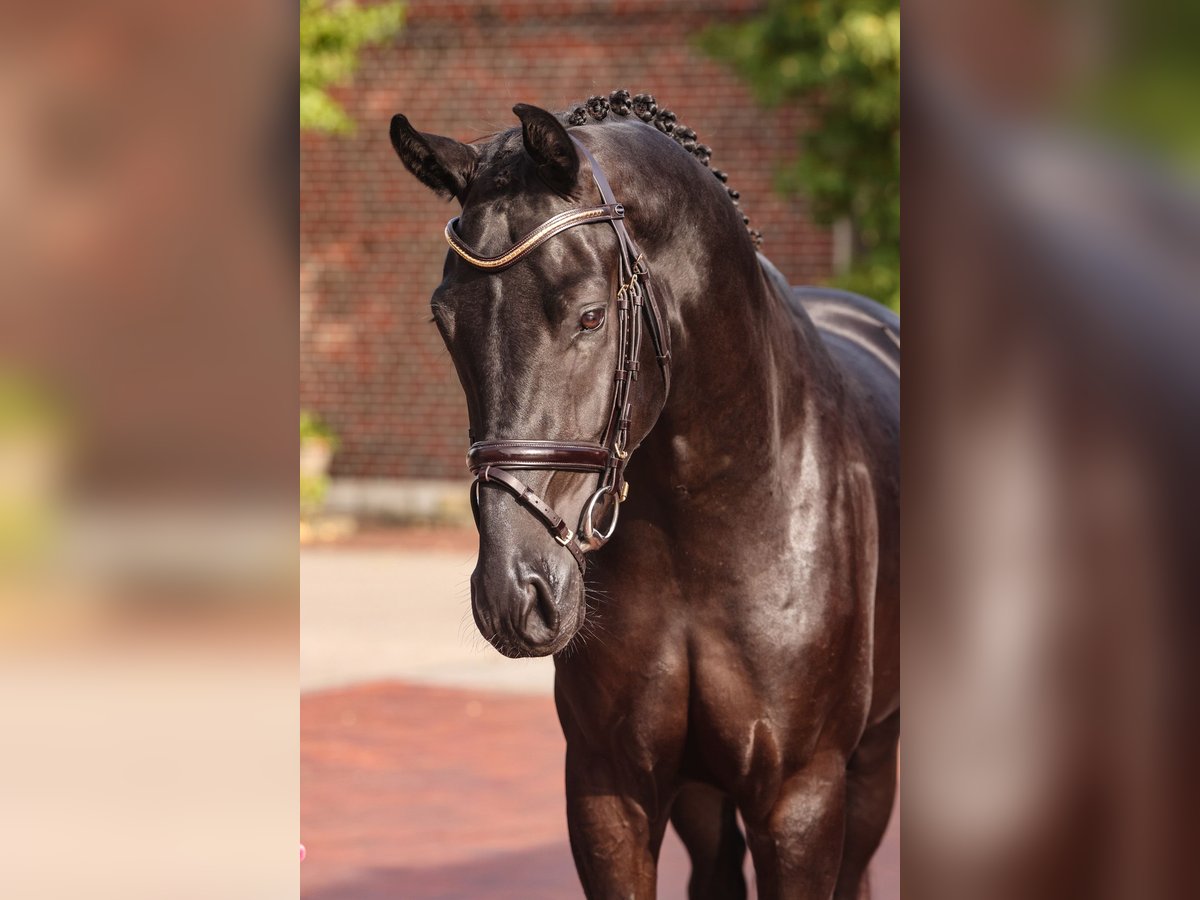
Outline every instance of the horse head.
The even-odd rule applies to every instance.
[[[471,580],[473,614],[480,631],[502,653],[512,656],[549,655],[565,647],[583,625],[586,613],[583,554],[598,547],[610,533],[624,490],[624,462],[649,431],[667,398],[666,327],[656,304],[647,316],[651,340],[640,341],[646,262],[622,226],[604,227],[625,217],[625,203],[607,203],[595,159],[554,114],[530,105],[514,107],[522,125],[472,145],[416,131],[402,115],[392,118],[391,141],[406,168],[431,189],[462,204],[461,215],[446,228],[451,250],[431,302],[433,318],[452,358],[467,399],[474,455],[482,447],[474,495],[480,536],[479,561]],[[547,235],[538,230],[582,210],[585,219]],[[627,197],[629,213],[636,219],[639,198]],[[593,133],[590,140],[598,154],[605,142]],[[586,210],[601,211],[588,222]]]

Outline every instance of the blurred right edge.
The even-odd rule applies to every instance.
[[[906,298],[904,479],[906,483],[903,773],[906,894],[916,898],[1200,897],[1197,678],[1196,508],[1200,410],[1200,208],[1195,177],[1200,168],[1200,117],[1195,116],[1197,8],[1157,1],[1132,8],[1088,3],[909,0],[904,7],[902,226]]]

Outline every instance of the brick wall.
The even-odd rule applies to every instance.
[[[518,101],[557,110],[618,87],[653,94],[714,149],[713,166],[727,171],[753,224],[765,234],[763,249],[795,284],[828,275],[831,263],[830,235],[807,221],[802,202],[781,200],[770,191],[777,164],[796,152],[796,134],[813,121],[810,111],[795,107],[763,112],[735,76],[694,49],[691,36],[707,24],[746,14],[758,5],[744,0],[685,0],[445,2],[410,0],[407,26],[391,45],[365,52],[353,86],[336,94],[359,126],[353,136],[303,136],[301,147],[301,403],[329,420],[343,441],[334,463],[334,475],[381,478],[461,478],[466,440],[466,408],[450,362],[428,317],[428,297],[438,282],[446,249],[441,231],[457,206],[438,200],[402,168],[386,133],[392,113],[404,112],[418,129],[468,140],[515,123],[510,107]]]

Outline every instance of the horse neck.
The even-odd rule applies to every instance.
[[[809,440],[822,433],[825,412],[840,402],[841,380],[815,327],[805,313],[793,311],[787,297],[765,277],[754,248],[736,211],[730,208],[723,215],[716,209],[703,227],[677,226],[651,259],[653,278],[667,289],[673,338],[673,383],[662,414],[644,445],[672,483],[749,498],[758,492],[752,483],[770,484],[770,475],[789,463],[788,455],[803,450],[791,439],[802,425]]]

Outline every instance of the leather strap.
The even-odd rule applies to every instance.
[[[472,488],[472,511],[478,528],[479,522],[478,491],[482,484],[494,484],[505,489],[542,521],[558,542],[571,552],[582,572],[586,566],[584,552],[572,531],[562,518],[542,498],[520,479],[500,467],[484,466],[477,476]]]
[[[671,358],[669,336],[662,314],[649,282],[649,272],[641,253],[624,224],[622,216],[611,221],[621,246],[621,262],[629,261],[630,269],[629,276],[637,275],[640,280],[644,280],[647,298],[645,307],[652,340],[655,346],[657,359],[662,370],[668,393],[669,391]],[[590,165],[593,179],[606,205],[619,205],[603,171],[588,149],[573,136],[573,142]]]
[[[509,469],[534,469],[602,473],[608,467],[610,454],[607,448],[599,444],[532,440],[498,440],[478,442],[472,445],[467,453],[467,464],[472,472],[476,473],[485,466],[503,466]]]

